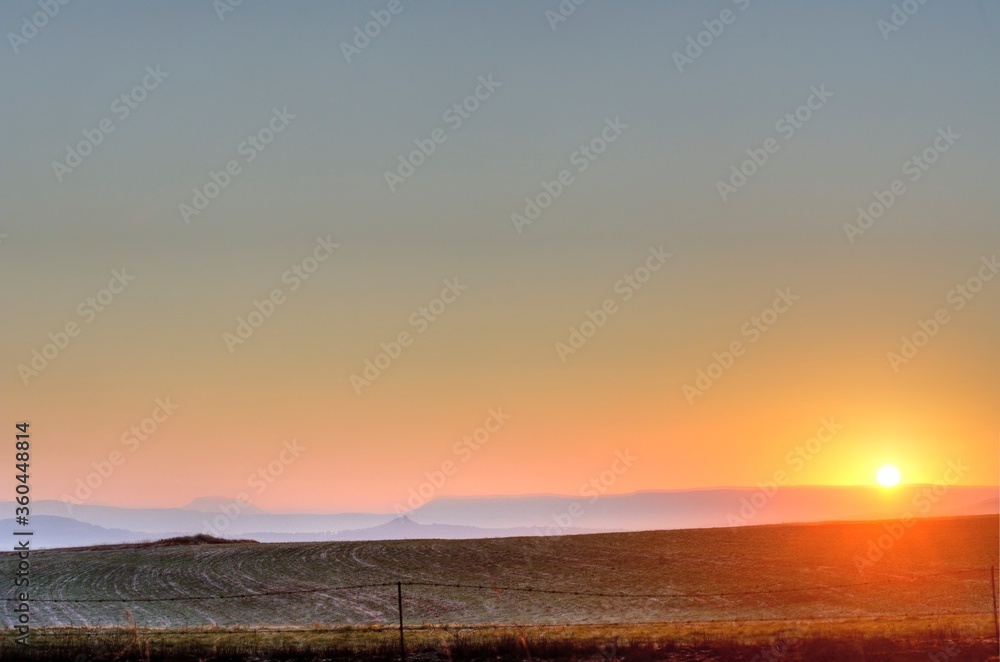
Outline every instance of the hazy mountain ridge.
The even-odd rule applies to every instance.
[[[827,487],[729,488],[580,497],[545,495],[501,497],[441,497],[401,517],[385,513],[293,514],[269,513],[216,497],[198,498],[184,508],[132,508],[44,501],[34,502],[32,523],[38,527],[36,547],[107,544],[200,533],[273,542],[480,538],[571,534],[596,532],[699,528],[803,522],[836,521],[994,514],[1000,513],[1000,493],[996,487],[940,487],[909,485],[890,490],[865,487]],[[6,511],[13,513],[14,502],[5,502]],[[3,520],[10,530],[14,520]]]
[[[17,530],[30,530],[33,534],[30,538],[31,549],[39,549],[141,542],[150,538],[150,534],[116,528],[107,528],[65,517],[45,515],[35,515],[30,518],[30,527],[17,526]],[[15,531],[15,519],[0,519],[0,530]]]
[[[379,540],[450,539],[475,539],[545,535],[541,528],[525,527],[510,529],[489,529],[478,527],[454,525],[420,524],[403,516],[377,526],[331,533],[313,532],[296,533],[278,532],[252,532],[239,537],[262,542],[337,542]],[[38,515],[31,518],[32,549],[46,549],[139,543],[159,539],[195,535],[194,532],[170,532],[153,534],[147,531],[135,531],[117,528],[111,529],[64,517],[44,515]],[[0,520],[0,527],[12,531],[15,526],[15,519]],[[574,529],[568,533],[580,534],[593,532],[581,529]]]

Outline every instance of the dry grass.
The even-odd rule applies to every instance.
[[[617,660],[789,660],[928,660],[934,652],[954,661],[988,660],[996,649],[991,615],[954,617],[893,617],[889,618],[782,621],[533,626],[453,625],[411,626],[404,629],[410,660],[429,662],[433,660],[535,660],[588,660],[595,662]],[[0,640],[0,658],[15,660],[146,660],[150,662],[170,660],[272,660],[399,660],[398,631],[388,626],[317,628],[254,629],[234,628],[155,629],[143,628],[58,628],[35,631],[30,648],[16,647],[9,631]]]

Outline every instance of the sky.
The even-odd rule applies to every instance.
[[[199,496],[245,497],[268,511],[390,511],[416,491],[427,497],[554,493],[576,495],[595,479],[605,493],[758,485],[781,471],[789,485],[872,485],[880,465],[896,465],[904,482],[997,485],[1000,301],[998,74],[1000,7],[987,0],[918,3],[868,2],[433,2],[70,2],[14,0],[1,6],[0,254],[4,421],[30,421],[32,497],[124,506],[180,506]]]

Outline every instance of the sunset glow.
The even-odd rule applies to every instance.
[[[900,472],[894,465],[884,465],[878,469],[876,477],[878,484],[884,487],[892,487],[898,485],[901,477]]]
[[[221,2],[72,4],[7,58],[3,115],[16,130],[4,145],[5,212],[0,232],[0,304],[17,315],[3,335],[5,406],[41,435],[32,487],[36,499],[134,507],[180,507],[199,497],[247,495],[259,509],[287,512],[392,512],[415,491],[422,499],[546,493],[575,496],[604,474],[601,494],[759,485],[877,487],[876,468],[899,457],[910,484],[944,482],[950,462],[965,461],[955,485],[996,485],[1000,304],[996,191],[988,179],[999,150],[994,116],[1000,93],[982,49],[990,37],[974,3],[929,3],[905,29],[881,35],[871,3],[720,3],[741,18],[731,26],[697,3],[588,3],[557,21],[554,0],[543,8],[534,3],[414,4],[383,29],[366,6],[347,2],[249,3],[216,17]],[[39,13],[33,0],[0,6],[7,33]],[[830,57],[863,29],[870,39]],[[618,453],[639,458],[616,473]],[[547,65],[573,62],[573,75]]]

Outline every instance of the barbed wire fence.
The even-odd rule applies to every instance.
[[[180,595],[157,597],[58,598],[30,597],[27,601],[31,603],[77,603],[88,604],[111,603],[127,604],[240,600],[273,596],[285,596],[396,587],[401,659],[405,660],[405,628],[418,629],[429,625],[405,625],[404,600],[404,587],[419,587],[487,591],[495,593],[513,593],[635,600],[655,599],[659,600],[711,598],[798,593],[856,588],[882,585],[899,584],[927,579],[989,572],[992,609],[988,611],[943,612],[919,614],[923,616],[959,616],[992,614],[996,639],[1000,646],[1000,616],[996,586],[996,566],[935,573],[923,573],[890,579],[837,584],[826,584],[787,588],[716,592],[653,592],[647,593],[565,590],[532,586],[516,586],[407,580],[328,586],[318,586],[294,589],[213,595]],[[778,621],[787,619],[725,619],[725,621],[754,622]],[[836,620],[837,616],[812,618],[797,618],[794,620]],[[269,627],[270,632],[295,631]],[[868,617],[892,616],[897,614],[873,614]],[[5,602],[20,601],[14,597],[7,597]],[[677,623],[686,621],[662,621],[661,623]],[[627,623],[638,626],[644,623]]]

